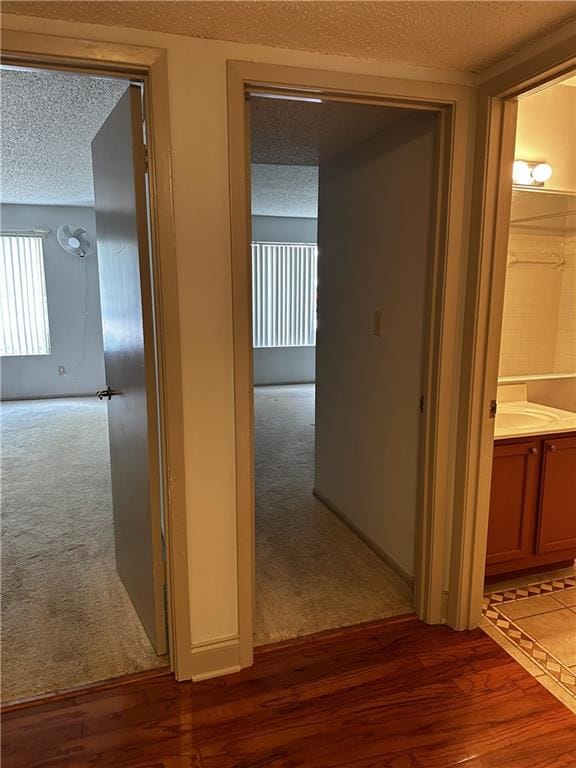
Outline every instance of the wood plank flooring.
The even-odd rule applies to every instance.
[[[330,632],[259,649],[254,666],[237,674],[199,683],[177,684],[170,675],[163,675],[4,713],[2,735],[2,768],[60,767],[137,768],[286,768],[294,766],[333,768],[570,768],[576,767],[576,717],[480,630],[457,633],[445,627],[429,627],[408,616]]]

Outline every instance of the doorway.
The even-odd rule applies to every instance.
[[[252,254],[255,415],[256,547],[256,644],[412,612],[422,433],[420,405],[425,385],[424,344],[433,240],[432,210],[435,186],[436,122],[434,115],[416,110],[332,101],[289,98],[259,92],[250,95],[252,186]]]
[[[318,99],[325,95],[334,100],[429,111],[436,115],[438,124],[436,155],[438,185],[433,205],[434,237],[430,316],[426,346],[428,376],[424,396],[422,465],[425,469],[421,492],[420,516],[417,526],[417,550],[414,588],[415,608],[419,617],[431,623],[440,622],[445,614],[445,538],[451,512],[449,467],[453,457],[456,416],[451,405],[455,396],[455,331],[459,309],[459,282],[462,276],[461,216],[467,196],[463,186],[469,111],[468,89],[452,86],[413,84],[407,91],[404,83],[383,78],[348,77],[343,74],[231,61],[228,66],[232,232],[232,255],[236,425],[237,497],[240,665],[251,664],[253,643],[254,575],[254,474],[252,444],[253,424],[252,328],[249,302],[251,295],[250,206],[246,192],[249,188],[249,166],[246,150],[249,140],[245,115],[246,93],[258,90],[279,95]]]
[[[482,627],[560,699],[576,712],[576,677],[574,673],[576,638],[576,567],[576,524],[573,513],[576,506],[576,151],[576,95],[574,71],[567,76],[534,91],[529,89],[515,100],[514,162],[511,177],[506,180],[512,188],[506,248],[495,254],[503,271],[501,318],[496,397],[497,405],[492,456]]]
[[[142,86],[123,79],[10,67],[1,70],[3,113],[2,285],[3,301],[2,375],[3,565],[3,697],[6,701],[65,690],[167,664],[161,519],[162,496],[158,430],[157,377],[152,310],[142,95]]]
[[[414,586],[415,609],[419,617],[431,623],[441,622],[446,614],[446,591],[445,548],[447,526],[451,525],[450,465],[455,458],[453,453],[456,416],[451,405],[455,400],[457,388],[455,334],[460,307],[459,289],[463,266],[461,215],[468,199],[463,184],[467,159],[467,133],[470,94],[465,87],[415,84],[406,90],[406,84],[391,80],[232,61],[228,66],[230,145],[230,178],[232,225],[232,249],[236,462],[238,552],[240,665],[251,664],[253,652],[255,566],[254,473],[252,444],[253,418],[252,332],[250,302],[251,293],[250,206],[247,194],[249,187],[249,164],[246,149],[249,144],[246,117],[246,93],[260,89],[266,92],[317,99],[324,95],[338,100],[417,109],[434,113],[438,121],[437,165],[439,181],[433,206],[434,238],[430,315],[426,347],[428,375],[424,395],[422,467],[424,471],[417,528],[416,563]]]

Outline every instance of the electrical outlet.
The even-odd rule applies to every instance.
[[[66,374],[66,369],[64,365],[60,365],[62,366],[58,366],[58,376],[65,376]]]
[[[373,317],[373,335],[378,336],[382,336],[383,330],[383,313],[379,310],[375,310]]]

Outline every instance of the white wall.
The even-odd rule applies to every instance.
[[[542,404],[576,413],[576,374],[570,377],[557,379],[529,380],[527,382],[528,401]]]
[[[249,45],[188,38],[184,36],[3,14],[3,31],[9,29],[90,40],[157,47],[168,51],[170,122],[173,162],[173,189],[178,273],[182,366],[183,415],[192,643],[199,652],[219,641],[233,643],[238,631],[237,594],[236,487],[230,236],[226,69],[227,60],[241,60],[405,79],[409,81],[454,83],[474,86],[476,76],[467,73]]]
[[[315,346],[297,347],[255,348],[253,352],[254,382],[255,386],[280,384],[309,383],[315,381]],[[252,239],[256,241],[317,243],[317,219],[288,217],[252,216]]]
[[[1,399],[12,399],[93,394],[105,385],[97,258],[96,252],[82,259],[65,252],[57,243],[56,232],[61,223],[83,227],[95,236],[94,210],[86,207],[70,207],[23,205],[1,205],[1,219],[3,227],[19,229],[41,228],[51,230],[43,242],[51,348],[51,355],[8,357],[1,358]],[[58,375],[58,366],[65,366],[65,376]]]
[[[435,142],[435,117],[424,114],[407,118],[320,168],[319,207],[319,272],[316,407],[316,491],[356,527],[407,574],[413,577],[420,431],[419,401],[423,382],[422,369],[427,278],[432,249],[431,222]],[[383,312],[382,336],[373,335],[374,310]]]
[[[281,216],[262,216],[254,215],[252,219],[252,240],[259,241],[313,243],[317,243],[317,218],[301,218]]]
[[[256,348],[253,351],[254,377],[254,386],[260,386],[284,384],[312,383],[315,379],[315,346],[297,346],[296,347]]]
[[[517,159],[532,161],[546,161],[553,167],[553,175],[545,187],[576,191],[576,87],[559,84],[520,99],[518,103],[517,133],[515,155]]]

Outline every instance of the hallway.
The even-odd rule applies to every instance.
[[[310,634],[320,631],[408,613],[413,610],[411,588],[312,493],[314,482],[314,385],[300,385],[257,387],[255,393],[256,544],[256,645]]]

